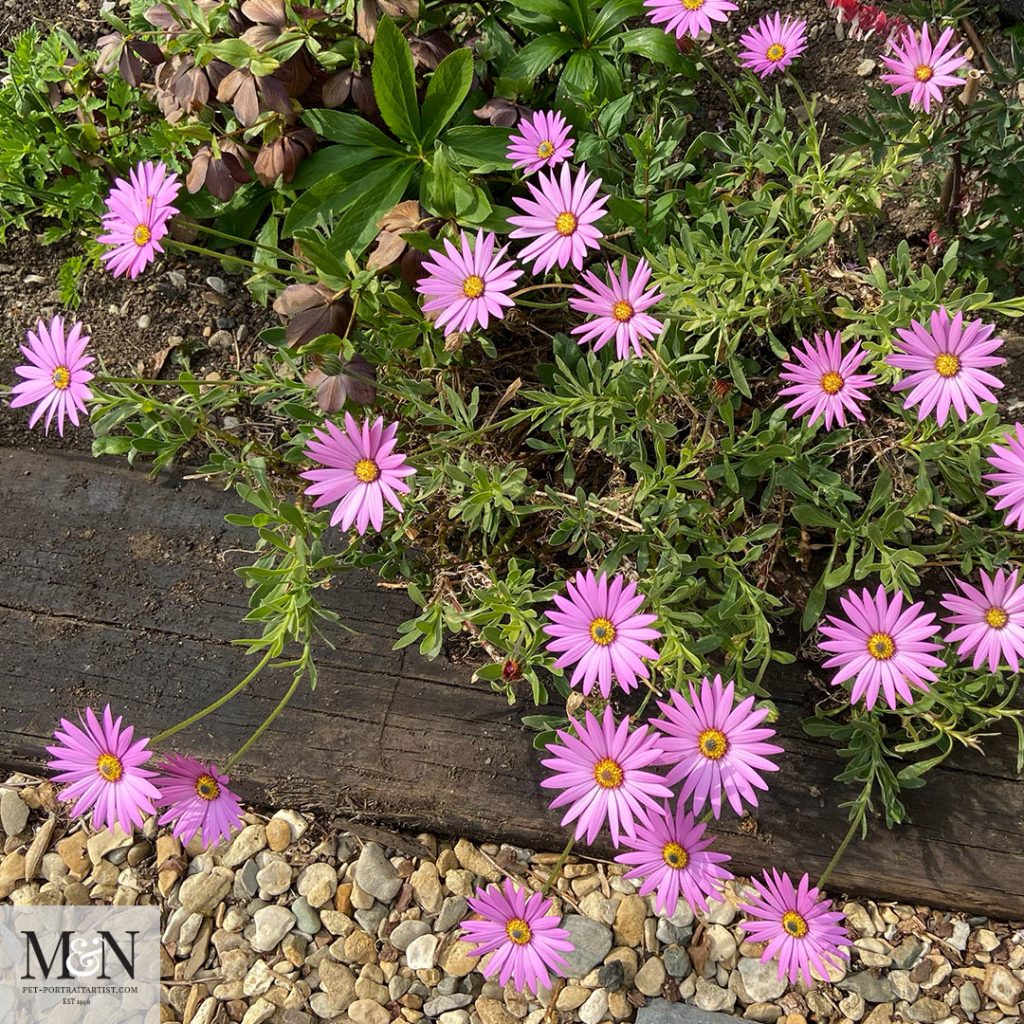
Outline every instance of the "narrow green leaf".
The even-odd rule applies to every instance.
[[[375,95],[383,120],[399,139],[411,145],[418,143],[420,131],[420,119],[417,101],[413,58],[409,45],[401,31],[391,19],[385,16],[379,22],[375,39],[372,69],[372,81]]]
[[[429,81],[421,113],[421,139],[424,146],[428,146],[433,142],[457,111],[468,94],[472,83],[473,69],[473,58],[471,49],[463,47],[449,54],[439,65]]]
[[[515,55],[503,69],[503,77],[515,79],[534,79],[550,68],[552,64],[578,45],[578,41],[566,33],[554,32],[537,37]]]

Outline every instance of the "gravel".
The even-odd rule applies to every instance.
[[[622,1024],[720,1024],[740,1018],[762,1024],[959,1024],[1018,1024],[1024,1005],[1024,934],[1004,923],[908,905],[857,900],[844,904],[854,946],[851,965],[836,968],[811,989],[779,980],[776,965],[760,963],[761,946],[745,941],[737,909],[746,891],[741,879],[727,885],[724,901],[713,901],[706,916],[682,906],[672,918],[660,918],[616,865],[568,859],[551,893],[575,944],[567,979],[533,999],[484,977],[470,945],[460,940],[459,924],[470,912],[465,896],[506,873],[538,890],[558,856],[499,845],[414,837],[430,856],[412,856],[409,838],[394,836],[394,845],[331,832],[322,821],[287,809],[270,818],[248,813],[245,828],[222,849],[204,853],[197,844],[183,845],[147,820],[142,836],[93,832],[67,822],[55,804],[52,784],[12,775],[0,796],[0,898],[19,904],[108,902],[161,904],[167,982],[161,1024],[417,1024]]]

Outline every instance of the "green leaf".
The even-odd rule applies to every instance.
[[[454,126],[443,135],[443,143],[453,151],[457,163],[466,168],[472,173],[481,174],[496,170],[503,170],[511,168],[511,162],[506,155],[512,130],[495,126],[479,125]]]
[[[627,19],[634,17],[641,17],[644,13],[644,5],[642,0],[607,0],[592,25],[590,33],[592,40],[601,40],[614,30],[623,28]],[[668,35],[660,30],[656,30],[668,40]]]
[[[473,69],[472,51],[465,47],[454,51],[441,62],[429,81],[421,113],[421,138],[424,146],[430,145],[452,118],[468,94],[472,83]]]
[[[313,226],[347,210],[362,199],[363,195],[393,177],[399,169],[412,171],[412,161],[390,158],[374,160],[370,165],[361,166],[354,180],[345,172],[329,176],[301,195],[291,207],[286,216],[282,232],[285,237],[290,237],[302,229]]]
[[[404,153],[404,149],[368,121],[357,115],[341,111],[325,109],[306,110],[302,117],[303,122],[310,127],[319,135],[345,146],[373,148],[385,153]]]
[[[349,251],[358,256],[379,231],[377,223],[380,217],[400,201],[415,169],[411,163],[389,162],[391,166],[387,175],[382,179],[378,178],[372,188],[364,190],[356,203],[337,221],[328,243],[328,248],[335,253],[342,254]]]
[[[677,67],[682,63],[680,54],[673,38],[660,28],[646,27],[623,32],[619,37],[622,43],[623,52],[636,54],[671,68]]]
[[[538,77],[560,58],[578,45],[578,41],[569,35],[559,32],[554,32],[537,37],[515,55],[503,70],[503,77],[517,79],[533,79]]]
[[[417,100],[413,59],[409,45],[401,31],[391,19],[385,16],[379,22],[375,39],[372,69],[372,82],[375,95],[383,120],[399,139],[411,145],[418,143],[420,129],[420,118]]]

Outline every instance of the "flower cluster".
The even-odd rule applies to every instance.
[[[1003,344],[994,327],[978,319],[966,322],[962,310],[951,316],[942,305],[931,314],[927,325],[915,319],[908,328],[898,328],[894,349],[884,362],[907,373],[891,387],[894,393],[907,392],[902,404],[905,410],[914,409],[920,422],[933,414],[939,426],[944,426],[952,413],[963,423],[983,412],[981,402],[998,403],[996,392],[1004,383],[989,371],[1007,361],[997,353]],[[826,333],[801,342],[782,365],[779,378],[790,383],[778,393],[794,417],[807,417],[808,426],[823,420],[826,429],[847,426],[847,417],[864,421],[862,405],[877,382],[871,374],[860,372],[867,358],[858,341],[844,354],[840,334]],[[1024,527],[1024,428],[1016,424],[1017,436],[1005,435],[1007,446],[993,445],[987,460],[994,471],[984,476],[995,485],[986,493],[997,500],[996,510],[1006,510],[1006,525]]]
[[[143,824],[143,815],[155,814],[158,808],[166,808],[158,823],[172,826],[173,834],[187,844],[198,834],[205,847],[229,837],[241,824],[241,807],[237,796],[228,788],[229,779],[214,766],[175,753],[147,768],[153,755],[148,738],[136,738],[132,725],[123,725],[122,716],[114,717],[108,704],[99,718],[91,707],[84,710],[77,724],[64,718],[54,734],[55,744],[47,748],[51,756],[48,766],[57,782],[66,783],[60,798],[72,804],[71,813],[74,818],[92,812],[92,824],[95,829],[113,828],[116,823],[125,833]]]

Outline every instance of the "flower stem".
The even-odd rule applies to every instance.
[[[235,255],[217,251],[177,240],[170,240],[168,244],[177,249],[202,255],[213,259],[232,262],[249,268],[259,273],[267,273],[273,276],[269,268],[260,266],[251,260]],[[297,280],[313,283],[317,283],[319,279],[315,276],[296,270],[288,270],[288,276]]]
[[[548,877],[541,890],[541,896],[546,895],[554,885],[560,872],[564,866],[575,844],[575,837],[571,834],[569,839]]]
[[[851,842],[857,830],[863,824],[865,804],[861,803],[859,811],[853,817],[847,832],[830,861],[822,873],[817,883],[819,890],[824,888],[831,874],[842,858]],[[869,783],[866,789],[871,788]]]
[[[216,710],[239,693],[253,681],[271,659],[272,650],[268,649],[263,658],[244,679],[229,691],[200,711],[181,722],[161,732],[152,738],[152,742],[156,743],[164,740],[190,726]]]
[[[297,673],[293,678],[292,682],[285,694],[263,722],[233,755],[229,759],[225,764],[224,771],[229,772],[246,753],[285,708],[294,694],[302,677],[301,673]]]

